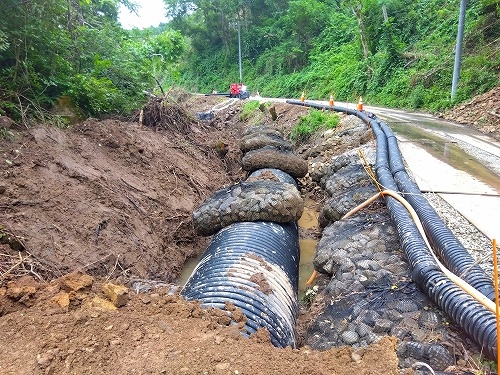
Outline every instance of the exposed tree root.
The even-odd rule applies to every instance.
[[[143,125],[157,129],[160,129],[174,132],[186,135],[191,132],[191,124],[192,120],[185,110],[178,105],[174,104],[168,103],[166,99],[161,97],[151,97],[149,101],[143,109],[143,117],[142,121]]]

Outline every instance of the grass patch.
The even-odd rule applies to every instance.
[[[323,111],[311,108],[308,115],[301,117],[298,124],[292,128],[290,138],[296,144],[298,144],[305,141],[318,131],[321,130],[333,129],[338,125],[340,118],[335,112]]]
[[[8,141],[13,141],[15,137],[13,133],[9,130],[7,128],[1,127],[0,128],[0,138],[2,138]],[[0,228],[1,230],[1,226]]]
[[[253,116],[254,112],[258,109],[259,109],[260,102],[255,100],[253,100],[245,103],[243,107],[242,112],[240,115],[240,121],[244,121],[248,119]]]

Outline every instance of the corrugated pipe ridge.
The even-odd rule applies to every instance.
[[[430,298],[441,309],[472,338],[477,345],[482,348],[486,356],[493,359],[497,359],[496,341],[497,336],[495,315],[454,283],[441,271],[409,213],[402,204],[390,196],[386,196],[385,200],[393,222],[397,229],[401,244],[412,270],[412,279]],[[290,100],[286,103],[315,107],[313,108],[332,110],[357,116],[365,122],[370,125],[376,138],[377,147],[376,154],[376,172],[378,181],[386,189],[398,191],[391,169],[389,155],[392,149],[397,146],[392,139],[390,147],[387,137],[382,128],[388,126],[371,113],[349,109],[343,107],[313,104]],[[393,163],[394,172],[398,174],[403,166],[397,164],[394,158]],[[460,264],[460,259],[451,259],[452,264]],[[455,253],[447,255],[451,258],[462,256]],[[432,243],[439,241],[429,236]],[[482,283],[474,280],[483,289]],[[426,217],[421,218],[425,226]]]
[[[216,233],[180,294],[187,300],[199,300],[204,307],[224,308],[228,302],[240,308],[247,318],[244,328],[248,336],[263,327],[269,331],[271,342],[278,347],[295,346],[295,325],[298,308],[297,297],[298,287],[299,243],[298,228],[295,223],[260,222],[240,222],[234,223]]]
[[[404,197],[416,211],[420,219],[431,244],[449,270],[460,277],[491,300],[495,300],[495,292],[493,283],[491,279],[481,267],[477,265],[475,261],[470,254],[441,219],[434,209],[425,198],[416,184],[412,181],[405,168],[400,150],[398,146],[396,137],[387,124],[383,122],[377,122],[384,133],[388,143],[390,169],[400,191]]]
[[[496,316],[455,284],[440,270],[406,208],[392,197],[386,197],[386,201],[392,220],[396,225],[403,249],[412,269],[412,279],[431,299],[439,307],[450,317],[484,350],[485,354],[491,358],[496,358]],[[376,171],[379,182],[385,187],[391,190],[398,191],[389,166],[389,146],[384,133],[381,129],[379,121],[373,121],[371,125],[377,141],[377,154]]]

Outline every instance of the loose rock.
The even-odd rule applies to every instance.
[[[103,285],[103,291],[104,293],[116,307],[120,307],[126,305],[128,301],[128,290],[125,286],[121,285],[116,285],[111,283],[107,283]]]

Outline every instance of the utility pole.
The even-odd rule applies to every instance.
[[[462,45],[464,30],[464,26],[467,0],[461,0],[459,20],[458,31],[457,36],[455,56],[453,76],[452,86],[451,93],[451,99],[454,100],[456,95],[457,88],[459,80],[461,63],[462,51]]]
[[[238,41],[239,59],[239,78],[240,78],[239,82],[242,83],[243,83],[242,76],[242,62],[241,45],[240,26],[240,22],[238,19]]]

